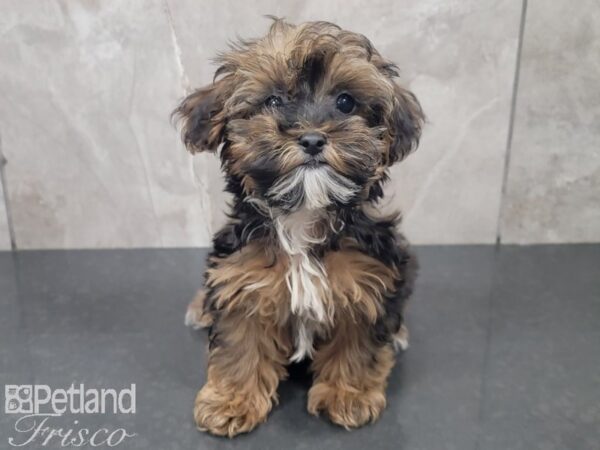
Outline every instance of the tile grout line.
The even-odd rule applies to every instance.
[[[492,332],[495,289],[497,281],[497,274],[496,269],[499,265],[501,237],[501,221],[508,178],[508,174],[514,127],[515,114],[517,101],[522,50],[525,27],[527,8],[527,0],[522,0],[522,7],[520,21],[518,42],[510,112],[502,183],[500,203],[498,214],[496,237],[496,244],[494,253],[492,273],[490,280],[490,284],[488,300],[488,315],[486,323],[485,338],[485,345],[481,370],[481,381],[480,386],[477,425],[477,433],[474,448],[480,450],[483,444],[482,441],[485,413],[486,415],[487,398],[491,358]]]
[[[15,235],[9,198],[8,193],[8,189],[6,180],[5,167],[8,162],[2,150],[2,139],[0,134],[0,184],[2,189],[3,197],[0,201],[4,201],[5,210],[11,248],[13,251],[17,250],[16,239]]]
[[[508,128],[504,162],[500,196],[500,203],[498,213],[496,232],[496,243],[498,246],[501,242],[501,225],[505,204],[505,198],[507,189],[509,168],[510,164],[513,138],[515,117],[519,85],[521,63],[522,51],[525,29],[527,10],[527,0],[522,0],[522,6],[519,29],[517,53],[516,56],[515,71],[513,81],[511,103],[509,115],[509,124]]]
[[[180,81],[184,96],[191,92],[191,84],[186,72],[183,62],[182,51],[175,28],[172,12],[168,2],[168,0],[164,0],[164,10],[171,35],[171,41],[174,53],[176,65],[179,73]]]
[[[183,51],[180,44],[175,27],[172,10],[169,4],[169,0],[164,0],[164,10],[171,35],[171,40],[176,64],[179,75],[182,92],[184,97],[190,94],[193,90],[184,63]],[[190,158],[189,167],[194,187],[200,192],[200,203],[206,214],[206,229],[210,238],[214,231],[212,223],[213,221],[213,202],[203,181],[204,176],[198,176],[196,168],[192,159]],[[204,204],[209,206],[207,208],[203,208]]]

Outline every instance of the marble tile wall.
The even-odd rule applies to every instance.
[[[170,3],[175,31],[179,41],[183,67],[191,85],[199,86],[211,81],[214,68],[206,62],[232,36],[231,29],[241,36],[259,36],[269,23],[260,16],[272,14],[295,21],[324,19],[369,36],[381,53],[398,63],[402,71],[401,82],[415,92],[428,116],[428,122],[419,150],[393,169],[391,184],[387,185],[386,209],[402,209],[405,217],[404,229],[414,243],[493,243],[496,237],[499,204],[521,12],[520,2],[485,0],[370,1],[348,0],[343,2],[262,0],[249,3],[215,0],[204,1],[201,9],[195,0],[171,1]],[[221,190],[215,161],[203,159],[202,164],[211,164],[211,198],[219,198]],[[255,20],[240,19],[255,16]],[[215,28],[214,23],[224,24]]]
[[[512,243],[545,242],[598,242],[600,238],[600,4],[593,0],[581,0],[576,4],[567,0],[556,0],[550,3],[539,0],[529,0],[525,25],[518,92],[506,193],[503,202],[501,225],[502,241]]]
[[[521,66],[522,78],[519,91],[506,197],[501,197],[522,11],[522,0],[322,1],[142,0],[64,1],[7,0],[0,7],[0,133],[8,163],[5,173],[18,248],[79,248],[205,246],[224,219],[225,196],[217,159],[212,155],[188,156],[168,118],[171,110],[186,91],[210,82],[215,68],[208,60],[235,36],[250,37],[262,35],[268,26],[267,14],[287,17],[290,21],[329,20],[369,36],[379,50],[402,67],[401,82],[417,94],[429,118],[419,150],[393,169],[393,180],[387,187],[386,209],[403,209],[406,234],[416,243],[495,243],[500,212],[502,240],[520,242],[599,239],[598,210],[589,205],[598,191],[598,158],[585,159],[598,148],[598,88],[591,85],[599,74],[593,38],[600,17],[583,13],[564,22],[561,7],[543,8],[530,0]],[[546,156],[543,152],[544,117],[541,110],[583,131],[576,139],[575,160],[567,157],[566,131],[545,138],[555,146]],[[580,57],[586,62],[585,69],[568,75],[563,82],[543,73],[555,69],[552,52],[570,51],[555,63],[575,68]],[[567,212],[569,208],[579,210],[578,223],[570,225],[567,218],[552,223],[557,227],[550,231],[542,215]],[[546,21],[563,30],[566,43],[555,34],[545,43],[543,25]],[[552,93],[555,88],[566,88],[569,100],[554,108]],[[0,249],[9,246],[2,213],[0,205]],[[553,170],[566,177],[554,185],[546,176]],[[541,188],[537,194],[523,187],[532,183]],[[593,9],[592,0],[585,0],[586,8]],[[581,203],[577,209],[569,200]]]
[[[202,179],[194,171],[192,159],[186,154],[170,121],[171,109],[184,92],[173,32],[168,17],[166,4],[161,1],[104,1],[100,2],[15,0],[2,3],[0,18],[0,99],[0,123],[4,152],[8,161],[6,174],[17,245],[21,248],[192,246],[208,245],[210,236],[209,223],[212,211]]]

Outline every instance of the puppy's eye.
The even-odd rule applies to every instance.
[[[352,112],[356,104],[354,98],[348,94],[344,93],[337,97],[336,104],[337,109],[343,113],[348,114]]]
[[[284,101],[280,98],[282,97],[272,95],[268,97],[265,101],[265,105],[268,107],[277,108],[282,106]]]

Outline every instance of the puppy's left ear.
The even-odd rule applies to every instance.
[[[389,131],[391,139],[388,160],[388,164],[391,165],[395,162],[401,160],[417,148],[421,134],[422,128],[425,118],[423,111],[417,99],[413,93],[405,89],[394,83],[394,94],[392,110],[391,114],[387,118],[388,122],[387,127]]]
[[[205,150],[215,151],[225,138],[225,130],[227,123],[227,115],[225,111],[225,103],[232,93],[232,76],[228,75],[208,86],[197,90],[184,99],[177,108],[173,111],[172,116],[183,123],[181,133],[183,142],[191,153],[195,153]]]

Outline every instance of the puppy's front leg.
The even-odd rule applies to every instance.
[[[213,326],[213,347],[210,351],[207,382],[199,392],[195,400],[194,417],[199,428],[214,434],[231,437],[240,433],[248,432],[265,420],[276,398],[276,391],[279,381],[286,375],[285,364],[287,350],[281,347],[283,339],[278,328],[259,315],[248,315],[247,311],[221,311]]]
[[[394,353],[391,345],[376,343],[369,335],[367,325],[358,323],[349,318],[336,325],[332,339],[316,351],[312,367],[316,375],[315,381],[308,394],[308,412],[317,415],[319,411],[325,411],[333,422],[346,428],[358,427],[377,419],[386,404],[385,391],[388,376],[394,363]]]

